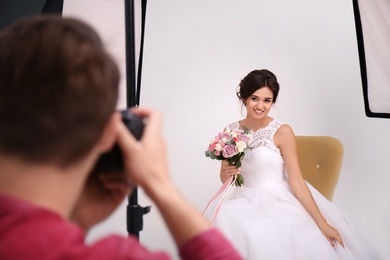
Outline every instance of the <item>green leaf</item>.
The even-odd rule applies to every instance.
[[[250,130],[250,129],[246,127],[243,125],[242,128],[243,126],[244,134],[248,134]]]
[[[235,182],[235,186],[238,187],[243,185],[245,181],[242,175],[238,174]]]

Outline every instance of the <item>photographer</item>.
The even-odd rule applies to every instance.
[[[133,109],[132,112],[148,119],[141,140],[137,141],[122,122],[120,115],[115,111],[118,95],[119,72],[117,66],[105,49],[99,37],[92,28],[79,20],[52,16],[42,16],[22,19],[0,33],[0,259],[171,259],[165,252],[150,252],[133,237],[108,236],[91,245],[84,244],[85,232],[108,217],[129,194],[134,185],[141,186],[158,207],[177,245],[181,259],[241,259],[230,243],[184,200],[170,180],[164,140],[161,133],[161,118],[158,112],[148,109]],[[125,172],[91,173],[100,155],[112,149],[115,143],[119,143],[123,156]]]

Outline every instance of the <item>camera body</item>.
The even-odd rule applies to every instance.
[[[116,143],[112,150],[106,153],[102,154],[95,166],[94,171],[97,172],[109,172],[118,171],[123,172],[124,169],[123,164],[123,160],[121,151],[118,145]],[[132,134],[139,141],[143,132],[144,126],[144,122],[143,118],[131,113],[127,110],[122,110],[124,111],[120,111],[122,118],[123,122]]]

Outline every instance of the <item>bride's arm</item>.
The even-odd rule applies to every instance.
[[[275,134],[274,139],[276,146],[279,147],[285,162],[286,171],[288,175],[289,184],[293,192],[296,197],[315,221],[332,246],[335,246],[333,239],[337,241],[344,247],[344,245],[341,237],[337,230],[328,224],[326,220],[321,213],[301,173],[299,165],[296,143],[294,132],[289,125],[282,125]]]

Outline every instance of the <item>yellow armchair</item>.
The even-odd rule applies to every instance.
[[[304,179],[308,181],[313,186],[325,197],[329,200],[332,201],[340,174],[343,160],[344,151],[342,143],[337,138],[326,136],[296,136],[299,163]]]

